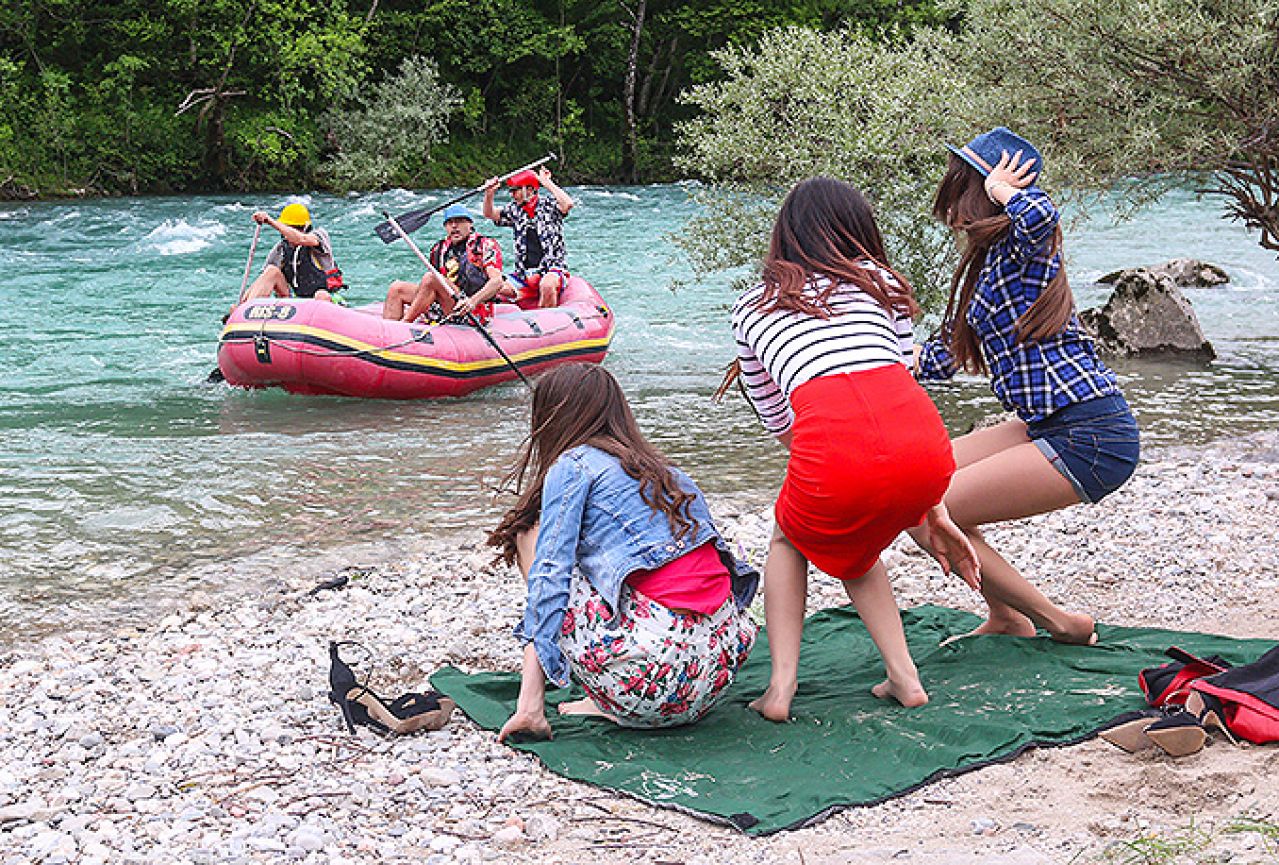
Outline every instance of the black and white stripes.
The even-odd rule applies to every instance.
[[[770,434],[786,433],[794,420],[788,396],[800,385],[820,376],[871,369],[895,363],[906,363],[913,350],[913,337],[910,319],[903,314],[890,313],[870,296],[853,285],[840,285],[829,299],[829,320],[787,310],[761,312],[756,305],[764,293],[762,284],[743,293],[732,309],[732,324],[743,377],[749,397]],[[828,283],[824,277],[816,277],[806,290],[814,295]]]

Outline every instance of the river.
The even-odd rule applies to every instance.
[[[204,383],[214,361],[219,319],[238,291],[252,232],[252,209],[279,210],[282,196],[137,198],[0,205],[0,432],[0,642],[90,619],[106,622],[142,618],[195,591],[243,593],[287,579],[414,554],[423,539],[491,524],[498,509],[492,494],[526,432],[526,398],[520,384],[509,384],[457,400],[393,403],[248,391]],[[667,239],[695,212],[685,187],[570,188],[579,203],[565,227],[571,262],[613,306],[619,327],[606,365],[620,378],[647,433],[710,492],[755,495],[764,503],[780,478],[782,456],[738,396],[718,406],[709,399],[733,350],[725,319],[732,299],[728,278],[696,278]],[[1150,445],[1202,441],[1275,426],[1279,416],[1279,265],[1242,227],[1220,219],[1220,203],[1178,191],[1125,224],[1098,217],[1067,232],[1068,267],[1081,308],[1101,303],[1107,292],[1092,281],[1109,270],[1191,255],[1224,266],[1231,276],[1230,287],[1189,293],[1219,358],[1210,365],[1126,361],[1116,366]],[[401,243],[385,247],[370,233],[383,208],[396,212],[445,200],[453,191],[399,192],[307,200],[318,223],[329,229],[356,303],[380,300],[390,279],[418,277],[416,261]],[[957,432],[997,408],[984,382],[969,379],[933,389],[948,424]],[[259,269],[274,232],[266,231],[253,269]],[[509,231],[493,229],[509,254]]]

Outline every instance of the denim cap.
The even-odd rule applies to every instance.
[[[454,219],[467,219],[473,223],[474,219],[469,210],[463,204],[452,204],[443,211],[442,219],[444,223]]]
[[[957,148],[948,144],[947,148],[978,171],[985,178],[999,161],[1003,152],[1007,152],[1010,157],[1018,151],[1022,152],[1021,164],[1031,159],[1035,161],[1032,170],[1035,174],[1042,174],[1044,165],[1041,154],[1030,142],[1005,127],[1000,126],[974,137],[965,147]]]

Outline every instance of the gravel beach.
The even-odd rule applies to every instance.
[[[1177,839],[1204,832],[1212,861],[1279,862],[1279,839],[1239,828],[1251,817],[1279,824],[1279,747],[1235,746],[1217,737],[1199,754],[1176,760],[1154,751],[1128,755],[1101,741],[1030,752],[1010,762],[943,781],[879,806],[847,809],[811,828],[758,839],[555,776],[457,713],[443,731],[391,739],[346,733],[327,698],[327,641],[354,638],[377,653],[373,687],[386,696],[426,688],[428,674],[447,663],[468,670],[515,670],[520,653],[509,634],[521,611],[523,589],[513,570],[495,566],[479,531],[436,539],[428,555],[369,571],[351,569],[345,588],[308,593],[334,570],[319,570],[283,590],[224,603],[196,594],[152,623],[122,629],[94,622],[8,650],[0,661],[0,863],[473,863],[799,863],[901,862],[1012,865],[1150,860],[1115,857],[1147,836]],[[1169,627],[1279,640],[1279,432],[1150,453],[1130,484],[1096,507],[1080,507],[989,530],[990,540],[1053,599],[1111,624]],[[933,603],[979,611],[978,598],[905,543],[886,555],[901,606]],[[760,564],[771,526],[767,490],[755,499],[712,499],[719,526]],[[814,575],[809,609],[845,602],[836,582]]]

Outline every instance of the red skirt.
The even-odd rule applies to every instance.
[[[820,377],[800,385],[790,397],[795,419],[788,469],[774,510],[778,525],[789,541],[817,568],[843,581],[863,576],[902,531],[920,524],[928,510],[940,502],[956,469],[950,440],[934,404],[902,364],[863,371]]]

